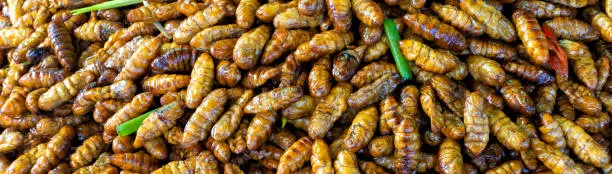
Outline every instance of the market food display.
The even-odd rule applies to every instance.
[[[612,0],[380,0],[267,0],[178,0],[112,0],[67,1],[63,0],[0,0],[0,87],[0,173],[159,173],[288,173],[360,173],[371,174],[394,173],[612,173],[612,132],[609,115],[612,111]]]

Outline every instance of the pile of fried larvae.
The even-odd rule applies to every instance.
[[[612,111],[612,0],[294,0],[289,2],[248,0],[152,0],[128,6],[75,14],[69,11],[101,3],[106,0],[1,0],[0,30],[1,84],[0,111],[0,173],[83,173],[176,173],[185,174],[222,173],[339,174],[427,173],[504,174],[532,173],[577,174],[612,174],[610,115]]]

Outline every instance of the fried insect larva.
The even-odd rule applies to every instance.
[[[559,94],[557,98],[556,107],[557,112],[562,116],[570,120],[575,120],[575,114],[574,107],[570,102],[569,98],[565,95],[563,94]]]
[[[246,133],[246,140],[247,146],[249,150],[254,150],[260,147],[267,140],[270,135],[272,131],[272,127],[278,118],[278,114],[274,111],[269,111],[267,112],[257,113],[254,117],[249,126]]]
[[[359,168],[357,156],[355,153],[345,150],[339,152],[334,162],[333,163],[335,173],[341,174],[350,173],[354,173],[356,174],[361,173]]]
[[[212,152],[205,150],[200,153],[196,158],[196,172],[194,173],[209,173],[213,174],[215,173],[219,173],[219,167],[218,162],[215,157],[214,157]]]
[[[554,79],[553,75],[552,75],[542,68],[524,61],[522,62],[507,62],[504,66],[504,70],[515,74],[521,78],[538,84],[540,85],[547,84],[554,81]]]
[[[546,64],[549,57],[549,49],[551,46],[549,42],[546,38],[539,25],[535,17],[531,14],[526,11],[522,10],[518,10],[513,13],[512,18],[517,28],[519,36],[526,49],[530,59],[533,62],[539,65]]]
[[[21,76],[25,73],[28,67],[26,64],[13,62],[9,62],[9,69],[5,78],[2,84],[2,94],[3,96],[7,96],[11,93],[13,88],[18,85],[18,81]]]
[[[401,81],[401,80],[398,74],[386,74],[381,77],[372,83],[363,87],[356,91],[351,94],[348,99],[348,105],[353,108],[359,109],[375,103],[383,99],[394,90]]]
[[[314,63],[312,68],[309,74],[308,81],[309,90],[311,95],[315,97],[323,97],[327,95],[330,91],[332,86],[331,81],[331,73],[330,75],[331,63],[329,55],[324,57],[320,58]]]
[[[504,98],[508,106],[514,110],[520,112],[521,114],[530,116],[534,114],[536,110],[534,101],[532,100],[530,96],[522,85],[518,79],[508,78],[503,85],[500,90],[500,92]]]
[[[496,109],[488,108],[485,113],[489,119],[489,126],[491,130],[491,134],[492,132],[502,144],[510,149],[515,150],[521,151],[526,150],[529,146],[529,142],[527,138],[524,134],[515,123],[510,120],[501,110]]]
[[[204,51],[208,50],[212,43],[219,40],[233,38],[237,38],[244,34],[248,30],[240,27],[236,24],[229,24],[227,25],[219,25],[213,26],[206,28],[199,32],[193,37],[189,43],[192,47],[198,50],[202,50]]]
[[[351,25],[352,24],[351,19],[352,18],[351,1],[349,0],[334,0],[332,1],[326,1],[327,5],[328,13],[328,15],[333,23],[335,29],[339,31],[347,31]]]
[[[113,138],[113,137],[117,135],[116,128],[118,126],[124,122],[136,117],[145,112],[146,112],[153,102],[154,95],[150,93],[145,92],[137,95],[127,104],[120,109],[107,120],[104,125],[104,136],[105,142],[110,142]]]
[[[76,72],[62,81],[57,83],[52,86],[44,93],[39,97],[38,102],[40,109],[47,111],[50,111],[58,107],[58,106],[71,99],[82,89],[94,80],[95,74],[91,71],[85,70],[81,70]]]
[[[184,44],[189,43],[193,36],[194,36],[203,29],[214,25],[220,21],[224,16],[228,12],[221,6],[217,4],[213,4],[200,11],[196,12],[195,14],[188,17],[180,23],[178,30],[174,34],[173,41],[179,44]]]
[[[438,97],[456,114],[461,117],[463,116],[464,104],[465,97],[469,93],[465,87],[444,76],[436,75],[430,79],[431,83],[436,92]]]
[[[176,120],[182,116],[184,112],[184,107],[180,104],[183,102],[174,102],[163,106],[159,109],[154,112],[143,121],[142,126],[138,129],[136,139],[135,137],[134,146],[135,148],[141,147],[144,142],[152,139],[161,135],[166,131],[170,129],[176,122]]]
[[[522,173],[523,169],[524,171],[524,166],[521,160],[512,160],[507,162],[506,162],[494,168],[487,171],[486,174],[498,174],[517,173]]]
[[[376,107],[372,106],[367,108],[362,109],[355,117],[352,124],[348,129],[348,134],[344,140],[344,146],[348,151],[356,152],[366,146],[369,141],[373,138],[377,126],[378,120],[378,112]]]
[[[19,18],[13,23],[15,27],[30,27],[37,28],[44,24],[48,22],[50,15],[46,8],[43,7],[36,10],[31,11],[25,14]]]
[[[380,166],[377,164],[373,162],[367,161],[359,161],[359,166],[361,170],[363,173],[368,174],[378,174],[376,173],[385,174],[389,174],[384,167]]]
[[[5,172],[12,173],[29,173],[31,169],[36,162],[37,161],[35,160],[43,155],[46,148],[47,143],[43,143],[33,147],[26,151],[21,155],[16,158],[8,167]]]
[[[610,60],[602,56],[596,61],[596,65],[598,73],[598,82],[596,88],[597,91],[600,91],[606,83],[609,80],[607,80],[610,75],[611,69]]]
[[[535,98],[536,106],[536,112],[539,113],[544,113],[551,114],[553,111],[556,102],[557,94],[557,86],[554,82],[550,84],[541,86],[537,89]]]
[[[38,134],[48,136],[56,134],[62,127],[66,125],[75,126],[90,120],[90,117],[79,116],[63,114],[61,115],[57,115],[54,113],[55,118],[44,118],[38,121],[36,125],[36,130]],[[68,110],[68,114],[69,114],[70,108],[68,104],[66,108]],[[53,111],[56,112],[65,112],[63,111]]]
[[[260,21],[268,23],[273,21],[274,17],[283,12],[291,8],[296,7],[297,7],[297,2],[299,1],[295,0],[297,1],[291,1],[286,3],[278,2],[269,2],[260,6],[259,7],[256,12],[256,16]]]
[[[303,137],[297,141],[286,150],[280,158],[278,165],[277,173],[291,173],[296,171],[308,160],[312,153],[313,145],[313,140],[307,137]]]
[[[356,17],[363,23],[370,27],[378,27],[382,25],[384,15],[381,8],[373,1],[369,0],[352,0],[351,2],[351,6]],[[339,7],[334,7],[337,8]]]
[[[553,147],[536,139],[532,140],[532,147],[537,155],[538,159],[548,168],[555,174],[559,174],[567,172],[574,173],[584,173],[580,167],[569,157],[564,154],[560,151]]]
[[[126,18],[128,21],[133,23],[138,22],[149,22],[164,21],[180,17],[181,15],[178,10],[179,8],[179,2],[165,3],[161,3],[153,2],[147,4],[131,10],[126,14]]]
[[[383,34],[383,28],[382,26],[374,27],[370,27],[362,23],[359,26],[358,31],[361,38],[360,42],[362,41],[367,45],[373,44],[380,40]]]
[[[239,27],[244,28],[251,28],[251,27],[254,22],[256,12],[258,7],[260,6],[259,1],[255,0],[247,0],[243,1],[241,0],[238,4],[237,8],[236,9],[236,23]]]
[[[87,41],[103,41],[107,40],[110,36],[118,30],[123,28],[122,24],[113,21],[103,20],[90,20],[90,21],[78,27],[74,31],[76,38]]]
[[[165,143],[163,137],[158,137],[154,138],[145,142],[144,143],[144,147],[147,152],[152,156],[157,159],[163,160],[164,159],[168,156],[168,151]]]
[[[281,72],[280,68],[276,67],[265,66],[261,66],[259,67],[251,70],[250,69],[246,75],[242,80],[242,84],[244,87],[251,88],[255,88],[259,87],[263,85],[270,79],[272,79],[278,77],[281,73]]]
[[[398,74],[398,72],[395,65],[392,64],[385,61],[376,61],[366,65],[354,74],[350,82],[353,85],[360,88],[365,86],[375,81],[383,76],[387,74]]]
[[[31,49],[42,42],[46,37],[48,34],[47,35],[47,30],[48,24],[46,24],[36,28],[32,34],[28,37],[21,41],[20,42],[16,47],[11,57],[13,62],[18,63],[22,63],[27,60],[26,53]]]
[[[138,36],[147,35],[151,35],[155,33],[156,32],[156,28],[155,27],[152,23],[148,22],[136,22],[131,24],[128,28],[122,29],[117,30],[117,31],[109,36],[108,37],[107,41],[104,43],[104,47],[107,48],[112,44],[115,42],[126,42],[133,39],[134,37]],[[169,22],[166,22],[167,26]],[[169,32],[171,31],[166,31]]]
[[[233,59],[236,64],[242,69],[246,70],[254,68],[257,63],[265,45],[265,44],[269,38],[270,34],[270,27],[262,25],[249,31],[241,36],[236,43],[233,52]]]
[[[352,32],[341,32],[338,30],[331,30],[316,34],[315,34],[309,42],[304,42],[299,45],[294,53],[295,57],[301,62],[307,62],[319,57],[339,51],[343,49],[351,43],[353,42],[354,38]]]
[[[444,111],[441,106],[438,102],[435,96],[435,92],[432,85],[428,84],[426,85],[421,86],[420,91],[421,93],[420,98],[420,102],[422,106],[422,108],[426,115],[430,118],[431,122],[430,121],[431,124],[430,129],[434,132],[439,132],[444,126]]]
[[[16,47],[30,36],[36,30],[26,27],[5,27],[7,28],[0,29],[0,35],[7,39],[5,39],[0,42],[0,47],[5,48],[11,48]]]
[[[438,163],[437,170],[439,170],[441,174],[442,173],[462,173],[463,171],[463,162],[462,158],[460,145],[458,143],[451,139],[447,139],[443,141],[444,142],[440,145],[440,149],[438,151]]]
[[[277,129],[274,131],[272,133],[269,137],[268,141],[278,146],[282,149],[284,150],[287,149],[297,140],[295,135],[287,129],[283,129]]]
[[[363,56],[368,46],[361,46],[354,49],[342,51],[333,59],[333,63],[332,74],[335,80],[341,82],[345,82],[352,78],[359,67],[362,61]]]
[[[586,115],[576,119],[575,124],[582,128],[586,131],[590,133],[600,133],[606,130],[608,127],[610,123],[610,118],[608,114],[606,113],[600,113],[595,115],[589,116]]]
[[[452,26],[465,33],[469,33],[470,35],[477,36],[481,35],[484,31],[484,26],[478,22],[466,13],[460,10],[456,7],[452,5],[444,5],[437,3],[432,3],[431,6],[432,11],[436,13],[441,19],[443,21],[450,24]]]
[[[586,87],[578,83],[570,81],[559,81],[559,78],[557,83],[559,87],[567,96],[572,106],[579,110],[588,115],[594,115],[600,112],[602,107],[600,101],[596,99],[593,93]]]
[[[371,140],[368,145],[367,149],[371,156],[376,157],[382,157],[387,156],[392,154],[395,148],[394,147],[394,136],[392,135],[387,135],[383,136],[378,136]]]
[[[108,86],[92,88],[76,96],[74,100],[74,104],[72,106],[73,114],[80,116],[84,115],[92,109],[93,109],[95,102],[101,101],[107,99],[117,99],[126,100],[132,98],[135,94],[137,90],[137,85],[133,81],[125,80],[124,81],[120,81]]]
[[[196,164],[196,157],[192,157],[187,159],[178,161],[174,161],[170,162],[163,166],[162,166],[154,171],[153,170],[152,174],[174,173],[193,173],[195,172]],[[227,163],[226,166],[228,165]],[[223,168],[226,169],[228,168]]]
[[[24,143],[24,137],[20,132],[16,130],[11,128],[6,128],[0,135],[0,153],[7,153],[12,151],[16,149]],[[7,167],[9,166],[4,166]]]
[[[77,169],[82,167],[88,164],[98,157],[105,149],[106,145],[103,140],[102,136],[98,135],[89,138],[84,141],[82,145],[77,148],[75,152],[70,157],[70,166],[73,168]]]
[[[570,18],[572,17],[556,17],[551,20],[547,21],[542,24],[548,27],[560,38],[565,39],[569,39],[579,41],[584,41],[588,42],[593,41],[599,39],[600,35],[599,31],[598,31],[587,23],[581,20]]]
[[[464,139],[465,145],[472,156],[480,155],[485,148],[489,140],[489,121],[487,116],[485,113],[486,102],[484,96],[479,92],[474,92],[466,97],[463,118],[466,128],[466,134]]]
[[[594,90],[597,88],[598,80],[598,74],[596,66],[591,54],[587,46],[581,43],[568,40],[560,40],[559,44],[567,54],[568,60],[570,60],[572,68],[574,72],[580,81],[584,83],[589,89]]]
[[[142,82],[142,89],[147,92],[151,92],[153,94],[157,96],[170,92],[174,92],[189,85],[190,76],[186,75],[174,74],[158,74],[160,75],[155,75],[145,79]]]
[[[236,64],[226,60],[223,60],[217,64],[216,75],[216,79],[219,84],[232,87],[237,85],[238,83],[242,78],[241,72]]]
[[[423,14],[405,14],[402,19],[409,29],[410,28],[413,33],[424,38],[425,39],[433,42],[437,46],[441,48],[446,49],[453,51],[460,51],[466,49],[468,45],[467,41],[463,35],[451,26],[444,23],[433,17],[428,16]]]
[[[197,51],[189,49],[185,50],[179,49],[175,49],[169,51],[158,57],[151,63],[151,70],[153,74],[171,73],[188,72],[192,70],[195,63],[198,57]]]
[[[215,59],[222,60],[232,60],[232,58],[233,50],[238,39],[234,38],[235,39],[226,39],[220,40],[213,42],[209,49],[210,53]],[[264,59],[262,57],[262,63]],[[265,51],[264,54],[265,56]]]
[[[52,69],[46,69],[44,70],[36,70],[30,71],[23,75],[19,80],[19,85],[24,87],[37,89],[35,88],[46,88],[50,87],[56,83],[61,81],[65,79],[64,78],[68,76],[68,72],[64,70]]]
[[[125,66],[120,72],[115,79],[115,81],[135,79],[141,78],[146,73],[149,66],[152,61],[156,58],[159,48],[161,44],[161,39],[157,37],[151,38],[145,38],[143,42],[135,51],[130,57],[129,59],[125,60]]]
[[[429,72],[441,74],[446,73],[454,69],[457,65],[459,60],[453,55],[449,51],[440,49],[434,49],[428,46],[421,42],[411,39],[406,40],[399,41],[399,46],[403,54],[407,60],[411,61],[415,61],[416,65],[417,65],[424,70]]]
[[[300,118],[309,116],[314,110],[317,103],[314,98],[309,95],[303,95],[302,98],[286,107],[286,108],[282,110],[282,116],[283,116],[288,119],[298,119]]]
[[[443,115],[444,123],[443,121],[443,126],[441,130],[442,134],[452,139],[463,139],[465,136],[466,129],[461,117],[449,112],[447,112]]]
[[[51,45],[60,63],[65,69],[69,71],[73,71],[77,69],[78,63],[77,56],[75,52],[75,49],[73,45],[69,30],[66,27],[63,23],[57,22],[51,22],[47,28],[48,36],[51,40]]]
[[[124,44],[119,48],[104,61],[104,67],[109,68],[116,69],[114,70],[120,71],[123,69],[127,61],[135,52],[138,48],[145,40],[143,37],[139,37],[137,36]]]
[[[211,129],[211,137],[218,141],[225,141],[231,134],[235,132],[238,127],[244,113],[243,109],[247,102],[251,100],[254,94],[253,90],[246,90],[226,112],[219,119]]]
[[[214,63],[212,57],[207,53],[202,53],[195,62],[194,66],[194,70],[192,70],[191,77],[189,84],[187,88],[187,92],[185,100],[185,103],[188,108],[196,108],[200,103],[206,94],[207,95],[211,90],[214,77]]]
[[[516,32],[514,27],[511,22],[507,18],[503,16],[501,12],[491,5],[482,0],[460,0],[459,5],[460,9],[464,11],[474,18],[477,21],[484,25],[484,29],[487,34],[491,37],[495,39],[500,39],[509,42],[516,40]]]
[[[406,118],[401,120],[397,125],[393,126],[394,139],[393,141],[395,148],[394,156],[394,160],[395,172],[400,173],[409,173],[416,170],[418,166],[418,157],[422,142],[421,141],[418,134],[418,126],[416,122],[413,118]]]
[[[558,122],[555,120],[553,118],[550,114],[541,114],[540,117],[541,123],[542,125],[538,128],[541,134],[540,134],[543,141],[546,142],[554,147],[558,149],[564,148],[566,145],[566,141],[563,132],[560,127]]]
[[[205,141],[204,145],[213,152],[214,155],[219,161],[224,162],[228,162],[230,159],[231,151],[229,146],[227,142],[225,141],[220,141],[213,139],[215,138],[210,137]]]
[[[270,40],[266,45],[261,59],[261,63],[265,65],[271,64],[274,61],[282,56],[286,52],[290,50],[294,50],[296,48],[302,43],[309,41],[312,37],[312,33],[308,31],[304,30],[294,30],[280,29],[280,28],[275,30],[270,39]]]
[[[349,84],[341,83],[333,87],[330,93],[322,102],[318,103],[308,125],[308,133],[310,137],[317,138],[322,138],[332,126],[334,122],[340,118],[344,114],[348,108],[348,104],[347,100],[353,87]]]
[[[44,151],[42,157],[38,158],[36,162],[32,168],[31,173],[44,173],[50,170],[64,158],[67,154],[69,150],[70,144],[71,139],[74,137],[75,133],[73,128],[69,126],[63,126],[57,134],[53,136],[47,144],[46,148]]]
[[[299,14],[297,7],[290,7],[284,11],[279,13],[274,17],[273,22],[275,28],[282,29],[295,29],[311,27],[317,27],[323,22],[324,18],[323,14],[312,16],[303,15]],[[297,2],[296,0],[291,2]]]
[[[128,153],[133,152],[135,148],[133,146],[133,140],[132,136],[116,136],[112,141],[112,148],[113,152],[117,154],[124,153]]]
[[[9,128],[7,127],[17,128],[15,129],[22,130],[32,128],[36,126],[37,122],[43,118],[45,118],[41,115],[29,114],[22,115],[20,118],[15,118],[11,116],[0,114],[0,127]]]
[[[608,42],[612,42],[612,32],[608,30],[608,29],[612,27],[612,19],[611,19],[602,12],[599,10],[593,7],[587,7],[583,12],[583,14],[584,18],[591,22],[591,25],[601,33],[602,39]]]
[[[467,63],[470,73],[474,79],[482,82],[485,84],[493,86],[498,87],[502,85],[506,79],[505,78],[505,71],[503,70],[501,65],[494,61],[481,56],[476,56],[472,55],[468,57]]]
[[[293,86],[281,88],[276,88],[270,91],[261,93],[256,96],[250,101],[247,104],[244,109],[245,113],[250,114],[263,112],[270,111],[274,111],[285,107],[301,98],[303,94],[301,87]]]
[[[116,166],[117,166],[123,170],[134,172],[138,172],[149,173],[157,168],[157,160],[153,157],[143,152],[138,152],[136,153],[131,153],[113,154],[111,158],[111,163]]]
[[[511,61],[517,58],[517,50],[513,47],[505,43],[496,40],[490,39],[486,39],[468,38],[468,45],[470,50],[472,54],[486,57],[504,61]]]
[[[27,88],[19,87],[15,87],[10,94],[0,109],[1,113],[9,116],[18,117],[27,110],[26,107],[26,96],[29,92]]]
[[[381,57],[387,53],[388,49],[388,40],[386,36],[384,35],[382,35],[380,39],[376,42],[369,45],[368,46],[365,51],[363,58],[363,59],[365,62],[369,62],[380,59],[380,57]]]
[[[38,105],[38,99],[43,93],[47,91],[47,88],[39,88],[28,93],[25,100],[26,108],[32,113],[36,113],[40,112],[40,109]]]
[[[522,0],[515,3],[514,6],[516,8],[525,10],[532,14],[538,18],[544,18],[565,17],[575,17],[577,12],[575,8],[567,7],[562,5],[544,1],[536,0]]]
[[[218,117],[222,114],[224,110],[224,106],[228,99],[226,90],[222,88],[214,90],[204,98],[193,114],[188,121],[185,126],[182,142],[183,146],[187,146],[192,145],[198,142],[207,138],[209,132],[212,128]]]

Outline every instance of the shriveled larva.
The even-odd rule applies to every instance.
[[[283,108],[296,101],[300,99],[303,94],[302,88],[295,86],[291,86],[287,87],[281,88],[276,88],[270,91],[261,93],[255,96],[252,100],[248,102],[244,109],[245,113],[250,114],[277,110]]]
[[[142,172],[147,173],[152,171],[156,169],[157,167],[157,160],[151,156],[146,153],[142,152],[139,152],[135,153],[131,153],[113,154],[111,158],[111,163],[116,166],[124,170],[126,170],[134,172]]]
[[[159,109],[154,112],[148,117],[143,121],[142,126],[138,129],[136,139],[135,137],[134,146],[137,148],[142,146],[144,142],[152,139],[163,134],[166,131],[176,124],[176,120],[182,116],[184,112],[184,107],[180,104],[183,102],[179,101],[180,102],[174,102],[163,106]]]
[[[87,41],[104,41],[108,39],[111,35],[121,28],[123,28],[122,24],[113,21],[103,20],[90,20],[90,21],[76,28],[74,32],[76,38],[81,39]]]
[[[514,110],[522,114],[530,116],[534,114],[536,110],[534,101],[527,92],[523,86],[518,79],[512,78],[508,78],[504,83],[500,90],[500,92],[505,100],[507,105]]]
[[[235,132],[238,127],[244,113],[243,109],[247,102],[250,101],[254,94],[253,90],[246,90],[238,99],[219,119],[211,129],[211,136],[216,140],[221,141],[225,141],[231,134]]]
[[[127,20],[131,22],[149,22],[164,21],[180,17],[181,15],[178,10],[180,2],[165,3],[161,3],[153,2],[135,9],[130,10],[126,15]]]
[[[305,42],[299,45],[294,53],[295,57],[302,62],[307,62],[324,55],[330,54],[341,50],[353,42],[354,38],[352,32],[341,32],[337,30],[331,30],[316,34],[315,34],[309,42]]]
[[[98,135],[91,137],[84,141],[82,145],[78,147],[76,151],[70,157],[70,166],[73,168],[77,169],[82,167],[88,164],[98,157],[105,149],[106,145],[103,140],[102,136]]]
[[[444,23],[433,17],[428,16],[423,14],[407,14],[403,16],[403,21],[412,32],[422,37],[427,40],[432,41],[433,43],[441,48],[446,49],[453,51],[460,51],[466,49],[468,45],[467,41],[463,35],[451,26]]]
[[[511,42],[517,39],[515,27],[512,24],[502,13],[493,6],[481,0],[460,0],[459,5],[460,9],[464,11],[474,18],[477,21],[484,25],[484,31],[491,37],[495,39],[499,39],[503,40],[507,42]]]
[[[264,47],[270,35],[270,27],[263,25],[249,31],[241,36],[237,42],[234,48],[233,53],[233,59],[236,64],[242,69],[248,70],[253,68],[257,63]]]
[[[481,56],[469,56],[467,62],[469,71],[471,75],[474,79],[482,82],[485,84],[498,87],[502,85],[505,80],[505,71],[503,70],[501,65],[494,61]]]
[[[136,79],[140,78],[145,75],[147,69],[150,63],[154,60],[158,53],[159,48],[161,44],[161,39],[157,37],[145,38],[143,42],[135,51],[130,57],[129,59],[125,60],[125,66],[120,72],[115,79],[115,81],[125,80]]]
[[[325,15],[321,14],[313,16],[301,15],[296,7],[292,7],[280,13],[275,16],[273,20],[273,23],[276,28],[283,29],[295,29],[311,27],[317,27],[323,22]],[[297,2],[296,0],[292,2]]]
[[[173,40],[180,44],[184,44],[189,42],[192,38],[194,36],[203,29],[214,25],[220,21],[224,16],[227,12],[221,5],[213,4],[200,11],[196,12],[195,14],[188,17],[180,24],[178,30],[174,33]]]
[[[459,60],[447,50],[438,49],[434,49],[428,46],[421,42],[411,39],[406,40],[399,41],[399,46],[403,54],[407,60],[414,61],[421,68],[429,72],[443,74],[455,69]]]
[[[307,137],[303,137],[297,141],[288,149],[285,152],[281,157],[279,161],[277,173],[291,173],[296,171],[308,160],[312,153],[313,144],[313,140]]]
[[[141,114],[147,111],[147,109],[152,105],[154,95],[150,93],[145,92],[137,95],[133,98],[131,102],[125,105],[106,121],[104,125],[104,138],[106,143],[112,141],[113,137],[117,135],[116,131],[116,127],[122,123],[136,117]]]
[[[152,61],[151,66],[151,70],[154,74],[169,73],[173,73],[188,72],[192,70],[195,63],[198,57],[197,51],[188,49],[186,50],[179,49],[177,50],[171,50],[158,57]]]
[[[224,110],[223,106],[227,101],[227,91],[224,89],[218,89],[214,90],[204,98],[193,114],[190,118],[188,122],[186,123],[182,142],[183,146],[188,146],[196,143],[208,137],[208,133],[215,123]]]
[[[226,39],[220,40],[213,42],[211,46],[210,47],[210,53],[215,59],[222,60],[232,60],[232,58],[233,50],[238,39],[234,38],[235,39]],[[262,61],[263,63],[263,58]]]
[[[193,37],[189,43],[195,49],[204,51],[208,50],[212,43],[216,41],[224,39],[237,38],[239,37],[247,31],[247,29],[239,27],[237,24],[230,24],[226,25],[219,25],[206,28],[199,32]]]
[[[70,144],[71,139],[74,137],[75,133],[73,128],[69,126],[64,126],[66,127],[61,128],[59,132],[55,135],[51,139],[47,144],[46,148],[43,155],[39,158],[38,158],[36,162],[32,168],[31,173],[45,173],[52,169],[52,167],[59,163],[62,158],[66,156],[69,150]]]
[[[600,37],[600,33],[587,23],[583,21],[569,17],[556,17],[551,20],[547,21],[542,24],[550,28],[559,38],[566,39],[570,39],[580,41],[585,41],[587,42],[596,40]]]
[[[256,16],[260,21],[267,22],[272,22],[274,18],[278,14],[287,10],[294,7],[297,7],[297,0],[294,0],[286,3],[278,2],[269,2],[265,4],[263,4],[258,8],[256,12]]]
[[[527,138],[524,134],[515,123],[510,120],[501,110],[496,109],[488,108],[485,113],[489,119],[489,125],[491,129],[491,134],[492,132],[503,145],[511,149],[518,150],[526,150],[529,146],[529,142]]]
[[[286,52],[294,49],[298,47],[301,43],[306,42],[311,39],[313,33],[305,30],[290,30],[277,28],[274,32],[271,37],[269,42],[265,46],[261,60],[261,63],[265,65],[271,64],[273,61],[279,58]]]
[[[597,9],[593,7],[587,7],[583,12],[583,14],[584,18],[591,22],[591,25],[601,33],[602,39],[608,42],[612,42],[612,32],[607,29],[611,27],[612,27],[612,19],[611,19],[602,12]],[[592,1],[595,2],[597,1]]]
[[[68,28],[62,23],[58,22],[51,22],[47,29],[48,33],[48,37],[51,39],[52,47],[59,61],[64,68],[69,71],[73,71],[77,69],[78,63],[77,57]]]

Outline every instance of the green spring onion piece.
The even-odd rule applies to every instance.
[[[281,119],[282,119],[281,122],[282,120],[281,124],[282,122],[281,128],[284,128],[286,124],[287,120],[286,117],[282,116]]]
[[[158,110],[160,108],[157,108],[139,116],[128,121],[123,123],[116,128],[117,132],[119,136],[126,136],[136,132],[142,124],[144,120],[145,119],[152,113]]]
[[[173,38],[169,36],[163,26],[158,22],[155,22],[153,23],[156,28],[168,39],[169,39]]]
[[[112,1],[108,1],[90,6],[74,10],[71,10],[72,15],[77,15],[93,11],[110,9],[115,8],[117,8],[131,5],[138,4],[143,2],[143,0],[110,0]]]
[[[392,19],[385,19],[384,22],[384,29],[389,43],[389,47],[393,56],[395,64],[396,64],[398,71],[399,69],[400,74],[404,80],[411,80],[412,78],[412,73],[408,65],[407,61],[403,56],[399,48],[398,42],[400,37],[394,22]]]

